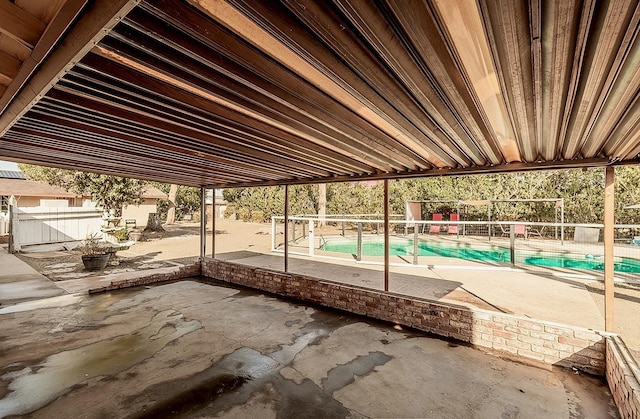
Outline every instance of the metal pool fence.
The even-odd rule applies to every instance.
[[[603,224],[545,223],[540,222],[484,221],[430,221],[404,220],[402,216],[390,216],[390,252],[393,265],[412,266],[473,266],[485,265],[533,270],[572,272],[597,276],[602,275],[604,262]],[[289,254],[302,254],[322,258],[338,258],[363,263],[379,263],[384,254],[384,223],[380,214],[358,214],[346,216],[289,216],[288,232]],[[616,276],[623,275],[640,279],[640,225],[615,225],[614,263]],[[283,251],[284,241],[284,217],[273,217],[271,231],[272,251]]]

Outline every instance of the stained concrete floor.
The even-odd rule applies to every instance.
[[[15,415],[40,418],[209,417],[251,418],[354,417],[490,418],[617,418],[616,409],[603,381],[561,370],[546,370],[507,361],[470,348],[383,323],[223,285],[189,280],[95,295],[66,295],[29,301],[0,308],[0,417]]]

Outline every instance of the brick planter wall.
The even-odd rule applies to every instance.
[[[452,338],[516,358],[549,364],[575,368],[588,373],[598,375],[605,375],[605,334],[586,329],[450,304],[421,299],[323,280],[301,275],[258,268],[207,258],[202,262],[202,275],[264,291],[411,327],[438,335]]]
[[[115,279],[109,282],[109,284],[89,289],[89,294],[126,288],[179,279],[197,276],[201,275],[201,266],[199,262],[195,264],[175,267],[153,269],[146,271],[139,271],[122,274],[118,274]]]
[[[606,360],[606,376],[609,387],[622,418],[636,419],[640,417],[640,369],[634,357],[631,355],[623,341],[619,337],[613,336],[607,339]]]

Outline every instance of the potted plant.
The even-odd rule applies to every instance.
[[[80,247],[82,254],[82,259],[85,269],[92,271],[103,270],[107,265],[111,255],[103,250],[105,249],[101,247],[99,243],[100,242],[99,233],[97,233],[90,236],[85,239]]]

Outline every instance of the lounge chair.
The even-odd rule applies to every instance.
[[[542,238],[542,233],[544,229],[544,225],[541,229],[539,229],[532,227],[528,227],[527,232],[527,233],[529,237],[533,236],[537,236],[541,238]]]
[[[452,224],[448,226],[448,234],[458,234],[458,225],[456,224]],[[459,221],[459,215],[457,214],[451,214],[450,217],[450,221],[452,222]]]
[[[520,235],[524,236],[525,240],[528,236],[527,235],[527,228],[525,225],[519,224],[517,225],[513,225],[515,236]]]
[[[441,224],[431,224],[429,228],[429,233],[438,234],[440,233]],[[442,214],[440,213],[434,213],[432,216],[432,220],[435,221],[442,221]]]

